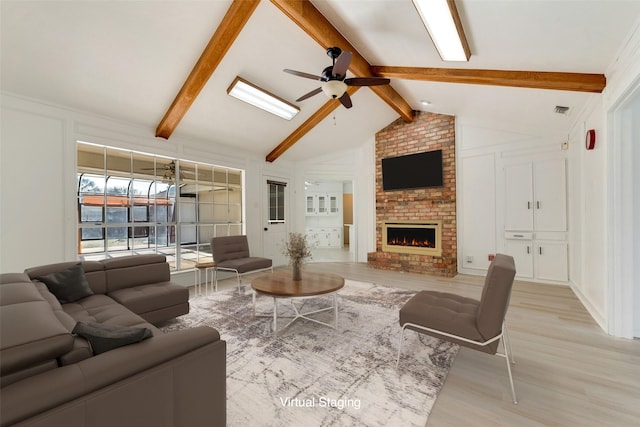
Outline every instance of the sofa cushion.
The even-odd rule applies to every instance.
[[[85,276],[82,266],[79,263],[69,268],[60,271],[37,277],[36,279],[46,284],[47,288],[54,294],[61,304],[70,303],[94,294]]]
[[[145,327],[150,329],[155,334],[160,333],[158,329],[110,297],[105,295],[93,295],[75,302],[63,305],[63,310],[78,322],[89,322],[132,327]]]
[[[127,345],[133,344],[152,337],[152,332],[146,328],[133,328],[114,325],[78,322],[72,332],[83,337],[89,341],[94,355],[97,355],[113,349]]]
[[[103,261],[105,270],[106,284],[108,294],[121,289],[161,282],[170,282],[170,268],[166,261],[164,256],[158,255],[137,255],[137,256],[118,258]]]
[[[144,285],[121,289],[109,293],[109,296],[135,313],[142,315],[142,314],[181,304],[188,302],[189,296],[188,288],[168,282],[161,282],[152,284]]]
[[[29,375],[57,367],[56,358],[70,350],[73,344],[73,339],[70,333],[57,319],[49,304],[38,291],[26,274],[0,274],[0,374],[2,378],[1,382],[3,386]]]
[[[67,329],[59,322],[48,303],[42,300],[9,305],[2,305],[0,312],[0,334],[2,338],[0,345],[0,369],[2,376],[39,364],[49,362],[70,351],[73,345],[73,338]]]

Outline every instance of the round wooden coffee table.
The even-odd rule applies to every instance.
[[[336,292],[344,286],[344,278],[334,274],[303,272],[301,281],[294,281],[290,270],[283,270],[259,276],[252,280],[251,286],[254,291],[253,296],[253,304],[254,316],[256,316],[256,294],[261,294],[273,297],[273,326],[274,336],[278,334],[277,322],[278,318],[278,308],[277,299],[282,298],[290,299],[294,311],[294,315],[287,325],[280,329],[280,333],[298,319],[304,319],[337,329],[338,323],[338,308]],[[333,299],[332,306],[308,312],[301,312],[302,306],[297,307],[293,300],[316,297],[321,295],[331,295]],[[334,325],[312,318],[307,316],[334,309]]]

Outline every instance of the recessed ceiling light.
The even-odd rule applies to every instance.
[[[465,36],[459,15],[454,0],[412,0],[424,24],[428,31],[439,54],[444,61],[468,61],[470,57],[469,47]]]
[[[241,100],[287,120],[291,120],[300,110],[298,107],[237,76],[227,90],[227,93],[231,96]]]
[[[431,105],[431,102],[427,100],[421,100],[420,103],[422,106],[427,106]]]

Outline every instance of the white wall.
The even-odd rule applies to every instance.
[[[269,173],[286,177],[291,177],[292,165],[280,159],[276,164],[266,163],[261,156],[240,152],[235,148],[210,141],[192,140],[175,135],[168,141],[154,137],[154,130],[33,100],[2,93],[2,122],[0,170],[1,197],[0,238],[0,272],[15,272],[34,265],[77,259],[76,172],[76,141],[83,141],[241,169],[245,170],[246,229],[252,253],[261,254],[263,217],[262,205],[263,195],[262,174]],[[291,216],[297,214],[292,206]]]
[[[62,168],[67,164],[64,147],[66,132],[65,121],[58,117],[31,113],[14,109],[2,108],[2,123],[0,165],[0,192],[1,196],[0,235],[0,271],[22,271],[33,259],[42,264],[54,262],[64,259],[66,239],[65,230],[69,212],[66,208],[64,193],[68,187]]]
[[[594,98],[579,115],[571,131],[570,166],[570,217],[575,230],[571,242],[571,286],[588,311],[603,329],[613,335],[630,338],[634,336],[634,311],[637,319],[640,308],[640,292],[638,288],[638,255],[633,255],[638,241],[634,235],[640,227],[635,198],[640,198],[637,187],[632,183],[640,166],[640,162],[637,157],[638,135],[637,131],[640,120],[640,108],[629,98],[634,95],[640,100],[640,18],[628,38],[615,56],[615,60],[606,70],[607,86],[602,95]],[[588,129],[596,129],[596,148],[590,152],[584,149],[584,136]],[[636,325],[636,336],[640,333]]]
[[[606,307],[607,257],[606,196],[606,184],[607,174],[606,161],[608,140],[602,110],[602,97],[598,96],[592,99],[578,119],[570,133],[569,162],[568,170],[570,185],[569,209],[571,225],[570,260],[571,272],[570,281],[573,290],[601,326],[606,324]],[[596,147],[592,150],[586,150],[584,146],[586,131],[594,128],[596,135]]]

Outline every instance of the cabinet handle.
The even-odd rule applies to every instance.
[[[540,209],[540,203],[538,200],[536,203],[536,208],[539,209]]]
[[[540,245],[539,250],[539,254],[542,255],[542,248]]]
[[[527,254],[528,254],[532,253],[530,251],[530,246],[527,245]]]
[[[527,204],[527,208],[528,210],[531,209],[531,202],[528,201]]]

